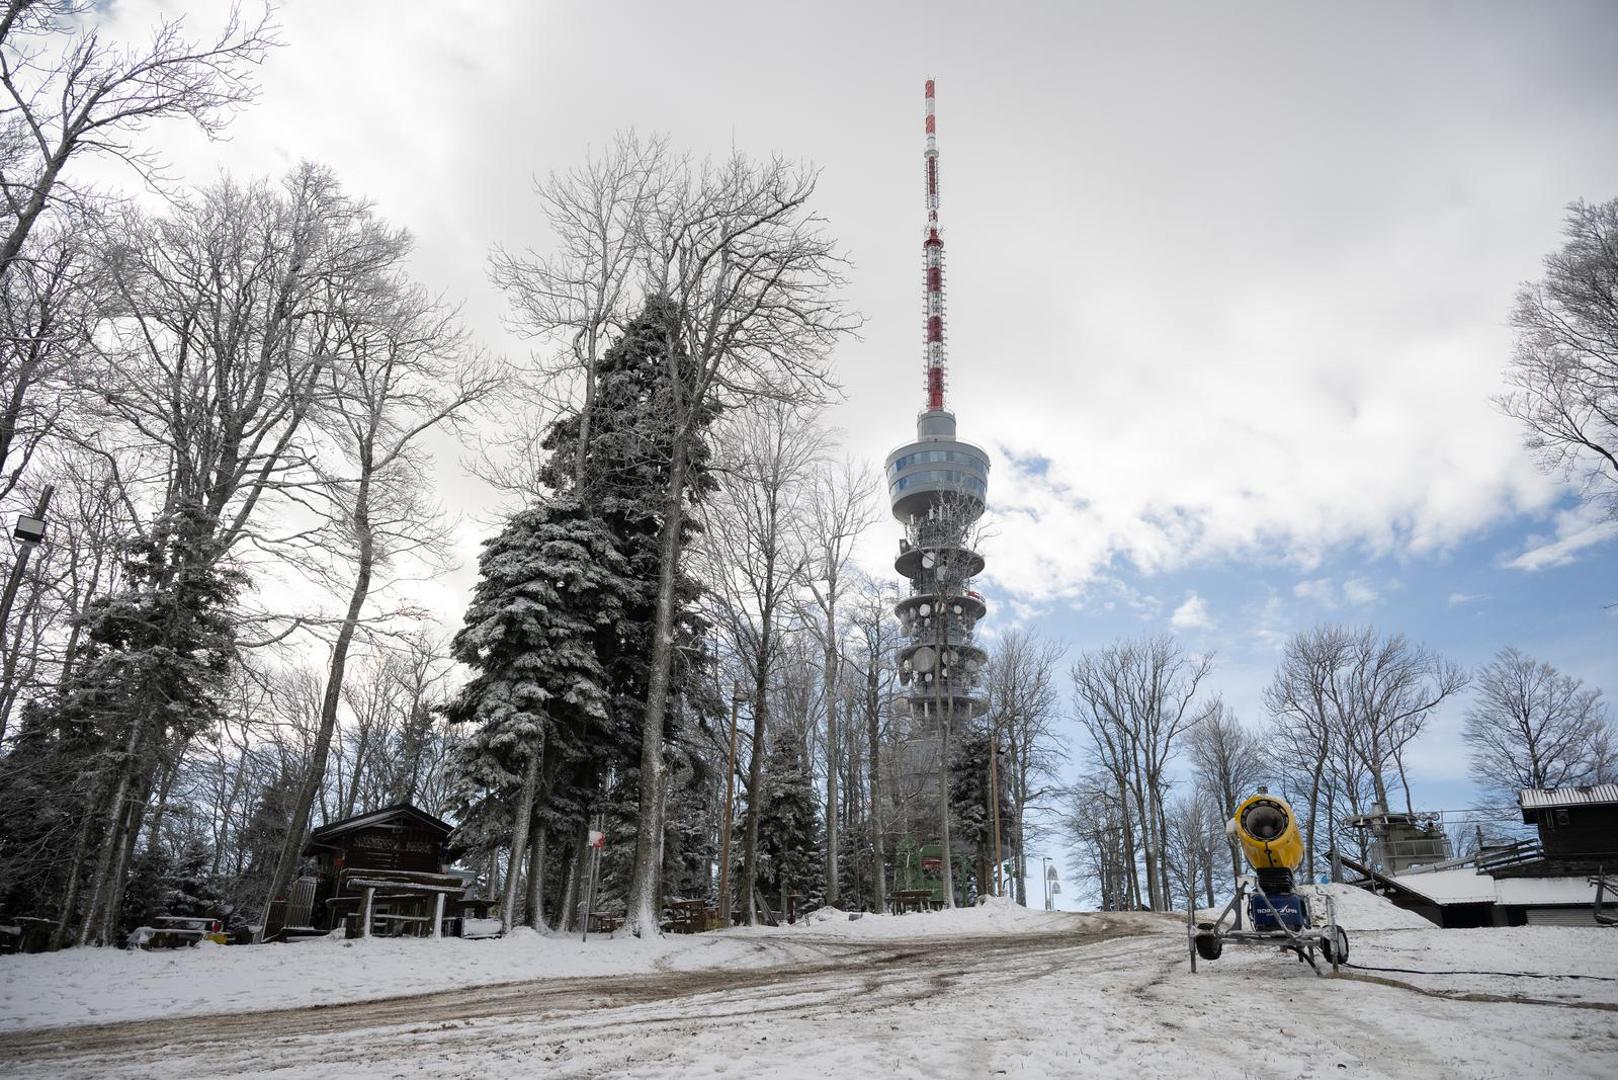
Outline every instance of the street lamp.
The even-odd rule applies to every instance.
[[[0,638],[3,638],[12,606],[30,556],[34,548],[46,538],[46,515],[55,485],[46,484],[43,489],[33,515],[19,515],[13,535],[19,546],[15,561],[3,595],[0,599]]]

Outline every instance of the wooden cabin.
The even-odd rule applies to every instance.
[[[440,936],[446,931],[457,933],[461,916],[468,910],[486,909],[487,901],[466,899],[467,882],[462,876],[449,872],[447,845],[453,826],[409,804],[400,804],[328,824],[312,831],[302,853],[315,861],[315,872],[298,880],[286,902],[280,927],[272,915],[265,936],[266,940],[287,934],[328,932],[343,927],[350,936]]]
[[[1545,865],[1553,872],[1569,874],[1590,873],[1618,866],[1618,782],[1598,785],[1552,789],[1525,789],[1520,792],[1518,800],[1523,822],[1536,826]]]

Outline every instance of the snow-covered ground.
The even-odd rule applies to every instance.
[[[0,959],[0,1031],[31,1027],[212,1014],[330,1004],[542,978],[619,975],[652,971],[780,963],[799,955],[769,942],[728,935],[671,936],[647,940],[548,935],[521,929],[507,939],[457,940],[315,938],[293,944],[199,947],[168,951],[81,949]]]
[[[826,911],[793,928],[754,929],[657,941],[576,941],[525,935],[509,941],[335,943],[133,956],[86,952],[0,961],[0,1073],[44,1077],[605,1077],[769,1076],[774,1080],[821,1080],[835,1076],[934,1078],[1024,1077],[1399,1078],[1613,1077],[1618,1074],[1617,931],[1549,927],[1451,932],[1415,925],[1381,899],[1347,895],[1340,907],[1356,963],[1427,970],[1427,975],[1368,973],[1395,983],[1323,978],[1270,949],[1237,948],[1189,973],[1183,922],[1166,916],[1047,914],[1002,906],[940,914],[859,918]],[[175,1019],[186,1013],[362,999],[369,1002],[317,1010]],[[36,1024],[104,1021],[109,1014],[163,1016],[159,1022],[27,1031]],[[425,998],[376,1000],[422,984],[452,988]],[[1541,974],[1550,979],[1460,974],[1463,970]]]
[[[212,946],[159,951],[80,949],[0,959],[0,1031],[35,1027],[212,1014],[330,1004],[524,980],[777,965],[821,956],[813,945],[831,940],[882,940],[1037,931],[1064,925],[1068,916],[1027,910],[1009,902],[997,901],[979,908],[907,916],[850,915],[832,908],[819,910],[795,926],[742,928],[720,933],[647,939],[538,933],[524,929],[505,939],[459,940],[313,938],[298,943],[257,946]]]

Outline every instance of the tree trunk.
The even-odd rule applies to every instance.
[[[117,779],[113,787],[110,803],[106,809],[107,827],[92,876],[92,888],[86,913],[78,935],[78,945],[90,944],[101,909],[108,903],[107,895],[111,888],[109,875],[115,848],[121,838],[117,835],[124,817],[124,807],[132,780],[131,772],[136,754],[140,746],[142,728],[138,718],[132,719],[123,754],[117,766]]]
[[[519,886],[522,875],[520,871],[524,856],[529,855],[529,834],[537,787],[543,743],[540,739],[532,749],[525,767],[522,787],[513,810],[513,831],[510,849],[511,855],[502,902],[502,931],[508,934],[519,925]]]
[[[528,898],[525,923],[530,927],[543,932],[548,926],[544,912],[544,870],[546,854],[546,829],[537,823],[532,830],[528,866]]]
[[[368,516],[369,468],[363,472],[356,498],[354,524],[359,539],[358,568],[348,607],[332,650],[316,739],[308,768],[294,804],[293,816],[281,849],[265,900],[265,908],[284,893],[301,856],[304,834],[308,827],[311,808],[323,784],[339,707],[347,657],[370,587],[374,557],[374,539]]]
[[[588,817],[577,830],[575,845],[570,860],[559,924],[563,932],[577,929],[579,925],[579,906],[582,900],[581,893],[586,886],[590,848],[588,844]]]
[[[753,739],[750,753],[747,814],[744,835],[743,887],[746,898],[746,925],[757,925],[758,834],[759,820],[765,798],[763,768],[765,749],[765,728],[767,715],[766,692],[766,674],[761,667],[755,678],[753,710]]]
[[[870,811],[874,868],[872,877],[875,910],[880,913],[886,909],[885,844],[880,766],[879,691],[876,661],[873,656],[867,675],[866,700],[867,732],[869,754]]]
[[[835,580],[827,593],[826,618],[827,622],[824,661],[824,686],[827,734],[827,789],[826,842],[827,846],[825,903],[831,907],[838,907],[840,900],[838,857],[839,807],[838,788],[840,760],[838,748],[837,713],[836,709],[838,660],[835,632]]]
[[[633,872],[626,912],[626,928],[636,936],[658,935],[659,881],[663,817],[662,795],[664,788],[663,728],[672,673],[675,593],[682,543],[686,462],[686,438],[678,432],[674,442],[664,503],[664,519],[659,539],[659,582],[648,683],[648,694],[642,723],[638,818]]]

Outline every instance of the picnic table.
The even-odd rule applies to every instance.
[[[931,889],[916,889],[914,890],[899,890],[894,893],[890,902],[890,906],[893,914],[903,914],[910,911],[921,912],[928,910],[932,904],[942,907],[942,901],[935,901]]]
[[[718,922],[718,911],[701,898],[696,900],[676,900],[670,902],[670,928],[677,933],[691,934],[717,928]]]
[[[598,912],[591,912],[589,916],[589,932],[594,933],[611,934],[621,927],[623,920],[620,916]]]

